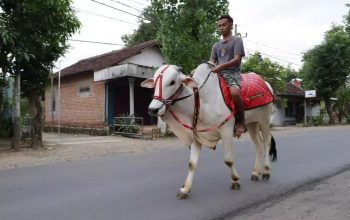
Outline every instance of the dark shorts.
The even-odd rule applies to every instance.
[[[229,86],[231,87],[232,86],[238,87],[240,90],[241,86],[241,81],[240,74],[241,73],[228,70],[224,70],[219,73],[219,75],[221,75],[223,77],[228,85]]]

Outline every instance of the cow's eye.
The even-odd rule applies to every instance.
[[[175,82],[176,81],[172,80],[169,85],[171,86],[175,84]]]

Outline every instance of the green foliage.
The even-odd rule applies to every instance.
[[[298,72],[297,72],[289,67],[284,67],[276,62],[272,62],[269,58],[263,58],[259,52],[256,52],[245,60],[242,65],[242,72],[254,72],[260,75],[267,81],[268,81],[276,93],[283,93],[286,88],[286,84],[287,80],[298,77]]]
[[[20,109],[21,111],[21,115],[20,113],[21,118],[28,117],[29,117],[29,103],[27,98],[22,98],[21,101],[21,105],[20,103],[21,109]]]
[[[133,118],[133,116],[127,114],[123,114],[119,116],[121,117],[117,117],[114,122],[115,128],[114,126],[114,131],[117,132],[124,133],[124,135],[136,134],[140,132],[142,130],[140,129],[142,125],[138,123],[138,121]]]
[[[276,105],[276,107],[282,109],[287,108],[287,99],[279,97],[280,96],[275,96],[274,102]]]
[[[338,98],[337,102],[338,110],[339,108],[339,113],[341,117],[346,116],[350,117],[349,116],[350,112],[347,112],[347,107],[349,106],[350,102],[350,87],[342,87],[340,88],[339,88],[336,94],[337,98]]]
[[[322,125],[322,117],[320,116],[313,116],[315,117],[311,117],[311,120],[309,124],[313,125],[314,126],[318,126]]]
[[[121,37],[126,46],[129,46],[141,43],[147,41],[151,40],[156,39],[158,27],[157,29],[157,20],[155,16],[152,12],[151,7],[146,7],[148,8],[145,8],[141,16],[145,19],[140,19],[139,22],[140,24],[138,28],[131,34],[126,34]]]
[[[0,112],[0,138],[8,138],[12,136],[13,134],[13,125],[12,118],[7,115],[7,116],[3,113],[5,112]]]
[[[332,29],[326,32],[324,41],[320,45],[316,46],[304,54],[304,64],[302,70],[304,77],[304,82],[307,89],[316,89],[318,96],[328,99],[337,94],[335,94],[338,89],[345,84],[346,78],[350,72],[350,36],[345,31],[343,26],[333,26]]]
[[[3,31],[0,37],[1,46],[0,65],[4,72],[12,74],[21,73],[22,85],[22,90],[24,94],[31,92],[41,96],[48,82],[48,77],[55,61],[68,49],[68,38],[79,29],[80,24],[71,7],[72,0],[22,0],[18,1],[8,0],[2,0],[0,3],[1,10],[0,15],[0,27]]]
[[[347,117],[346,119],[346,123],[349,124],[350,124],[350,117]]]
[[[49,81],[49,76],[56,60],[66,52],[68,48],[68,40],[80,27],[80,23],[76,16],[74,11],[71,6],[73,0],[2,0],[0,3],[0,27],[1,31],[0,38],[0,67],[4,73],[8,73],[14,76],[20,75],[21,83],[21,89],[22,95],[29,98],[29,103],[32,103],[33,111],[33,133],[32,146],[37,147],[42,146],[42,132],[41,128],[43,111],[40,101],[40,97],[43,97],[45,89]]]
[[[219,38],[219,36],[216,32],[216,25],[218,17],[223,14],[228,14],[228,0],[151,0],[151,9],[157,19],[156,22],[157,30],[157,39],[160,43],[162,47],[162,53],[165,57],[167,63],[175,64],[179,66],[183,67],[185,73],[189,73],[193,69],[200,63],[209,59],[212,46]]]

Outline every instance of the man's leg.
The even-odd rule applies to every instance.
[[[235,130],[235,135],[238,137],[240,137],[243,132],[244,134],[245,130],[245,124],[244,111],[244,107],[240,94],[240,90],[239,88],[235,86],[231,86],[230,89],[230,94],[234,101],[236,110],[236,114],[235,119],[236,119],[235,124],[236,129]]]

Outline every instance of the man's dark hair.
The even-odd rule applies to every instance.
[[[227,19],[229,23],[233,23],[233,18],[229,15],[224,15],[220,16],[218,20]]]

